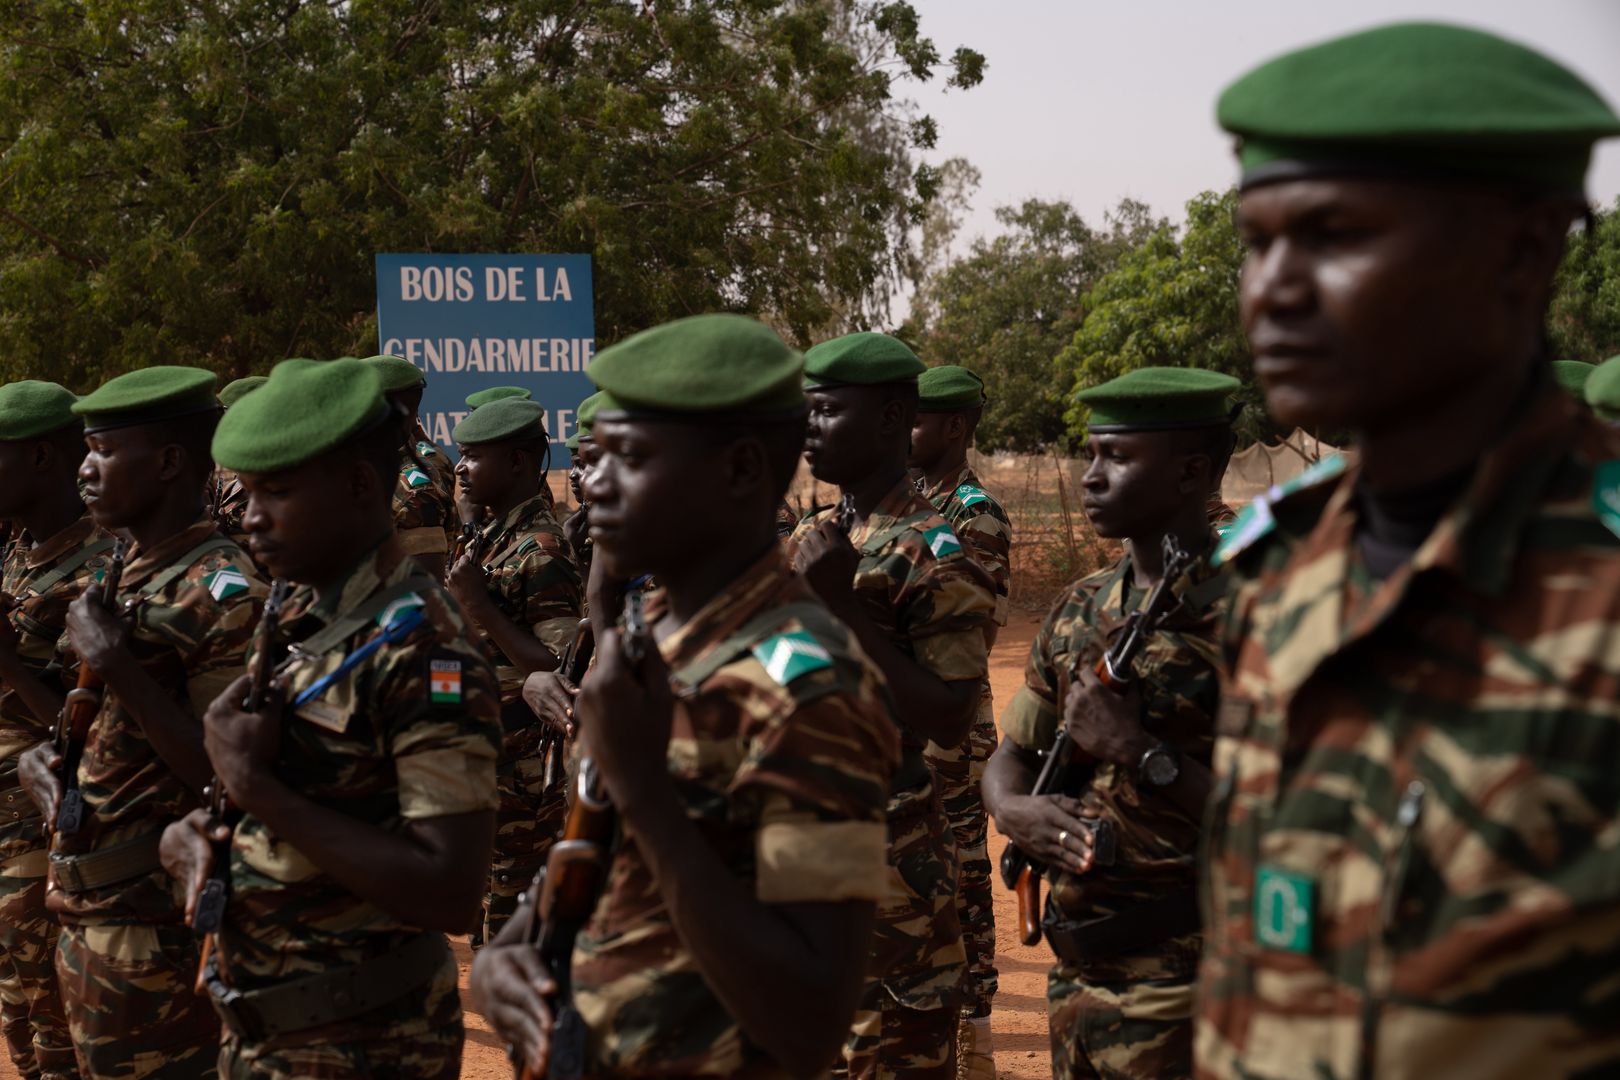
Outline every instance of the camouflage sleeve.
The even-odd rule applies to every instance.
[[[1060,672],[1062,666],[1074,664],[1075,660],[1068,647],[1076,630],[1090,625],[1090,607],[1088,595],[1080,589],[1072,587],[1051,608],[1031,645],[1024,683],[1004,710],[1001,719],[1003,733],[1023,749],[1042,752],[1049,748],[1057,733],[1059,721],[1058,703],[1063,682],[1072,673]]]
[[[440,482],[432,469],[409,457],[399,476],[394,497],[395,528],[408,555],[447,554],[450,548],[450,536],[456,518],[450,489]]]
[[[994,621],[997,626],[1005,626],[1008,620],[1009,606],[1011,528],[1009,523],[989,511],[975,515],[959,526],[957,530],[970,553],[991,578],[995,599]]]
[[[843,659],[799,675],[783,688],[760,660],[751,657],[733,666],[727,677],[748,685],[743,735],[747,759],[732,781],[731,791],[757,802],[760,827],[756,837],[757,896],[766,903],[882,899],[888,878],[884,810],[889,782],[899,761],[898,743],[874,668]],[[775,709],[764,705],[775,697]]]
[[[532,548],[523,553],[512,587],[517,595],[510,597],[511,610],[520,614],[514,620],[530,627],[532,633],[554,653],[560,655],[571,639],[583,606],[583,588],[579,571],[560,537],[544,534],[537,537]]]
[[[987,575],[971,558],[964,556],[945,559],[922,559],[917,574],[901,595],[898,625],[911,641],[917,662],[945,681],[983,679],[988,673],[988,653],[985,632],[993,617],[995,605]]]
[[[497,809],[496,760],[501,741],[498,688],[492,667],[463,636],[443,645],[433,636],[424,636],[391,650],[378,684],[377,711],[392,720],[385,741],[396,768],[401,817],[412,820]]]
[[[158,600],[146,607],[143,621],[170,641],[181,655],[186,674],[187,693],[196,716],[200,717],[228,684],[245,672],[247,652],[268,590],[244,554],[230,551],[208,555],[198,561],[168,590],[174,599],[168,605]]]

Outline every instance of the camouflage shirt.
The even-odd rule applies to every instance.
[[[552,512],[550,494],[543,491],[485,526],[480,535],[479,558],[487,571],[486,584],[491,598],[504,615],[531,632],[557,656],[567,648],[579,620],[583,602],[583,582],[569,546]],[[503,702],[518,701],[526,673],[511,664],[488,634],[480,634],[482,643],[496,667]]]
[[[233,539],[246,551],[247,545],[247,535],[242,521],[247,508],[248,495],[238,475],[233,471],[216,466],[210,482],[209,495],[210,511],[221,532]]]
[[[984,489],[971,467],[964,463],[956,476],[922,492],[924,497],[952,527],[969,552],[991,577],[995,593],[995,626],[1005,626],[1007,621],[1010,578],[1011,520],[1000,503]]]
[[[128,648],[140,665],[195,721],[201,738],[201,717],[215,697],[244,670],[246,651],[267,590],[243,552],[220,533],[207,515],[148,551],[132,546],[120,581],[119,612],[129,627]],[[83,826],[73,834],[53,833],[51,852],[64,855],[86,854],[157,832],[199,805],[198,798],[164,762],[138,723],[109,688],[91,725],[77,776],[86,805]],[[67,920],[83,918],[132,923],[174,923],[182,917],[179,888],[160,867],[140,877],[83,892],[54,894],[53,907]],[[71,646],[65,633],[57,646],[65,654]],[[218,544],[198,556],[198,548]]]
[[[7,550],[0,589],[17,601],[8,618],[18,640],[17,655],[37,678],[66,685],[77,678],[76,659],[59,653],[58,644],[65,631],[67,608],[80,592],[103,574],[113,540],[97,528],[87,513],[55,535],[36,543],[28,533],[22,531]],[[15,783],[16,759],[21,752],[51,736],[54,722],[36,717],[11,687],[0,683],[0,787],[10,787]]]
[[[430,439],[418,421],[408,436],[393,501],[396,532],[408,555],[448,554],[459,526],[459,516],[454,503],[454,480],[453,467],[446,456]]]
[[[1380,582],[1369,575],[1357,547],[1356,468],[1318,467],[1242,515],[1215,556],[1232,563],[1237,579],[1224,636],[1227,670],[1219,712],[1197,1054],[1202,1077],[1520,1077],[1613,1075],[1620,1066],[1620,856],[1616,646],[1620,610],[1620,438],[1549,382],[1480,460],[1472,480],[1408,563]]]
[[[679,688],[667,764],[690,816],[734,876],[750,884],[760,902],[782,904],[880,899],[887,881],[883,803],[899,755],[883,681],[854,638],[788,570],[781,554],[773,550],[659,646]],[[784,1075],[742,1032],[708,987],[697,964],[677,935],[632,831],[627,830],[613,860],[604,896],[574,953],[573,990],[590,1031],[590,1075]],[[649,618],[656,616],[661,599],[656,593],[649,601]]]
[[[288,597],[276,635],[277,657],[293,642],[314,650],[282,663],[278,677],[288,702],[275,771],[282,783],[328,809],[394,832],[410,821],[495,809],[495,758],[500,736],[495,676],[438,584],[422,573],[393,537],[364,559],[337,587],[322,594],[301,586]],[[396,947],[421,932],[344,888],[251,814],[235,825],[231,859],[231,896],[221,947],[228,978],[236,988],[249,989],[354,963]],[[299,708],[291,704],[391,623],[420,613],[422,624],[401,639],[379,649]],[[366,1024],[391,1022],[387,1007],[364,1016]],[[323,631],[336,641],[315,642]]]
[[[1138,783],[1135,768],[1103,763],[1067,792],[1081,798],[1086,815],[1113,821],[1116,832],[1116,863],[1082,875],[1049,869],[1050,902],[1060,919],[1077,922],[1096,920],[1194,887],[1201,822],[1159,791]],[[1129,553],[1112,566],[1075,582],[1051,610],[1032,644],[1024,684],[1001,716],[1005,735],[1026,751],[1045,753],[1051,746],[1061,722],[1062,698],[1080,666],[1094,667],[1148,595],[1135,581]],[[1218,684],[1217,632],[1225,578],[1201,561],[1179,588],[1184,603],[1147,642],[1136,663],[1146,730],[1190,759],[1211,763]],[[1087,965],[1092,981],[1188,978],[1196,969],[1199,939],[1196,933],[1168,939],[1158,948]]]

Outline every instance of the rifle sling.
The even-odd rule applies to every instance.
[[[343,643],[377,617],[390,605],[408,595],[421,592],[427,587],[431,587],[431,580],[425,576],[412,573],[400,582],[374,593],[364,602],[349,612],[338,617],[295,647],[297,652],[309,656],[318,656]]]
[[[227,548],[237,548],[235,542],[228,537],[218,534],[214,534],[157,572],[146,582],[136,590],[139,595],[146,597],[154,596],[173,581],[185,573],[206,554]]]
[[[804,600],[771,608],[755,616],[703,656],[675,671],[671,678],[682,690],[683,695],[695,692],[702,683],[731,661],[760,642],[770,631],[795,619],[808,623],[815,619],[820,609],[819,605]]]
[[[43,595],[58,584],[66,580],[80,568],[90,561],[113,547],[115,540],[111,537],[102,537],[78,550],[50,571],[30,584],[29,588],[37,595]]]

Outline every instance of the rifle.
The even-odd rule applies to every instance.
[[[571,803],[561,839],[551,848],[546,865],[537,875],[529,890],[533,900],[523,940],[537,949],[558,987],[550,1003],[555,1021],[550,1037],[550,1062],[545,1075],[552,1080],[578,1080],[584,1073],[587,1029],[571,998],[571,963],[575,940],[595,909],[607,877],[617,826],[616,813],[593,761],[587,757],[581,761],[575,796]],[[632,670],[639,670],[650,644],[641,591],[636,589],[627,594],[620,624],[621,646]],[[540,1076],[520,1058],[514,1046],[511,1052],[518,1080],[540,1080]]]
[[[75,834],[82,825],[84,809],[83,797],[78,784],[78,770],[91,724],[98,713],[102,702],[104,681],[88,664],[81,661],[76,687],[66,695],[53,737],[62,763],[58,775],[63,792],[56,821],[56,831],[62,834]],[[116,614],[118,593],[128,550],[128,542],[123,536],[117,536],[101,584],[101,604],[106,611]]]
[[[1102,684],[1123,695],[1134,678],[1134,665],[1139,653],[1181,601],[1171,588],[1194,561],[1171,533],[1162,542],[1164,573],[1142,607],[1128,616],[1124,631],[1093,668]],[[1044,868],[1011,842],[1002,853],[999,870],[1004,885],[1015,892],[1018,903],[1019,938],[1026,946],[1038,943],[1042,935],[1040,919],[1040,881]],[[1085,778],[1071,770],[1075,749],[1064,725],[1060,695],[1057,733],[1029,795],[1054,794]],[[1113,823],[1105,819],[1083,819],[1089,826],[1096,865],[1111,865],[1115,858]],[[1087,775],[1096,768],[1092,761],[1083,770]]]
[[[196,994],[207,994],[206,972],[223,924],[229,891],[229,866],[231,839],[213,841],[211,873],[199,895],[191,922],[194,933],[202,938],[195,984]],[[257,712],[262,708],[270,687],[274,666],[270,659],[282,607],[291,588],[287,581],[278,578],[272,584],[258,625],[249,688],[241,707],[248,712]],[[208,807],[210,828],[222,824],[234,824],[235,813],[221,779],[215,774],[203,791]]]
[[[449,572],[460,560],[463,556],[470,553],[475,560],[480,553],[482,546],[486,539],[478,522],[473,519],[462,523],[461,530],[446,565],[445,575],[447,580]]]
[[[834,523],[847,537],[851,534],[855,526],[857,513],[853,496],[847,493],[842,495],[838,502],[832,519]]]
[[[586,672],[594,652],[594,637],[588,619],[580,619],[573,637],[559,660],[558,671],[573,687],[578,687]],[[563,752],[567,740],[565,735],[548,731],[541,741],[541,752],[544,759],[543,784],[548,791],[560,778]]]

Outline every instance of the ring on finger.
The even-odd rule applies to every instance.
[[[1058,846],[1065,851],[1067,848],[1067,840],[1070,834],[1065,828],[1058,833]]]

